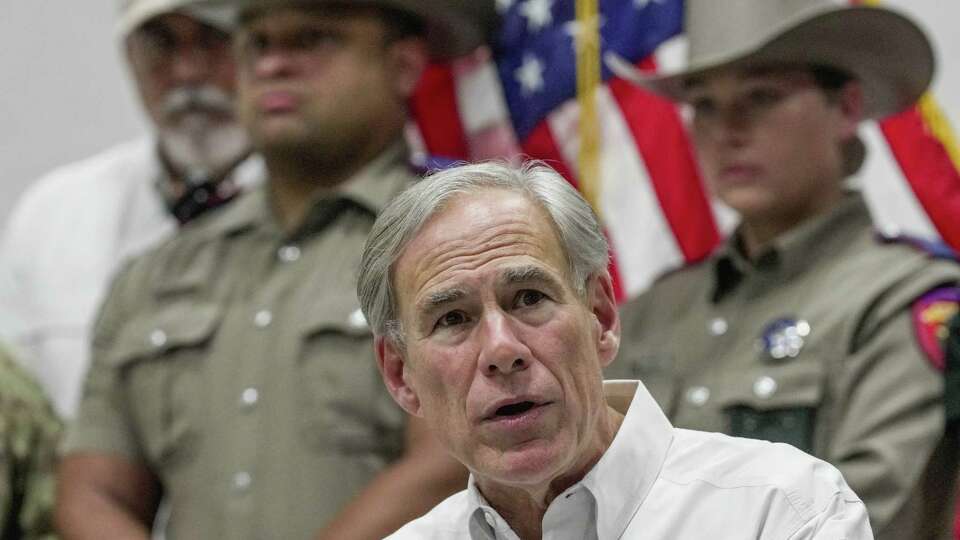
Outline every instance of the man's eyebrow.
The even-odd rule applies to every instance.
[[[546,283],[552,286],[559,286],[557,278],[540,266],[532,265],[525,265],[523,266],[511,267],[504,270],[500,277],[500,281],[507,285],[512,284],[536,282],[541,282]]]
[[[428,312],[435,310],[445,305],[458,301],[466,296],[466,291],[459,288],[452,288],[430,293],[426,298],[422,300],[419,304],[421,311]]]

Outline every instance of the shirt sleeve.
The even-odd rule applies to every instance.
[[[826,507],[804,523],[795,533],[790,536],[788,540],[874,540],[865,505],[848,489],[844,489],[833,496]]]
[[[135,461],[142,461],[144,457],[130,415],[130,409],[123,384],[122,365],[112,361],[120,332],[129,314],[127,306],[136,303],[135,272],[133,266],[127,266],[118,273],[102,306],[94,327],[91,354],[91,364],[86,375],[77,420],[69,427],[65,445],[65,453],[89,451],[117,454]]]
[[[840,469],[849,484],[867,505],[874,529],[880,538],[898,538],[918,525],[898,522],[912,498],[924,498],[931,502],[939,495],[924,492],[924,474],[937,476],[941,464],[936,451],[944,436],[943,377],[927,358],[918,344],[911,307],[916,298],[938,284],[922,277],[888,292],[858,322],[850,354],[843,362],[834,393],[839,401],[835,418],[830,419],[833,432],[825,458]]]

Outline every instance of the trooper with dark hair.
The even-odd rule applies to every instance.
[[[960,270],[954,260],[943,260],[907,239],[882,237],[874,229],[864,198],[844,180],[859,169],[866,151],[856,132],[861,120],[880,118],[912,106],[927,88],[934,71],[933,51],[923,31],[905,16],[888,9],[824,0],[691,0],[685,3],[686,31],[690,41],[688,68],[651,77],[613,58],[614,71],[651,90],[690,107],[693,138],[705,180],[719,198],[739,213],[741,221],[729,239],[706,260],[662,277],[649,290],[623,307],[624,338],[621,361],[607,369],[607,376],[640,378],[677,426],[790,443],[837,466],[867,506],[877,537],[886,540],[944,538],[949,535],[957,452],[944,430],[942,352],[934,336],[943,304],[955,309]]]
[[[361,248],[376,215],[392,196],[417,179],[403,139],[407,102],[430,58],[445,58],[471,50],[482,42],[493,2],[434,0],[241,0],[236,38],[239,114],[267,168],[267,183],[220,212],[198,221],[175,238],[129,264],[117,277],[96,326],[93,357],[76,426],[68,436],[58,501],[59,526],[67,538],[145,538],[161,495],[170,505],[169,539],[379,539],[430,507],[463,481],[463,468],[445,456],[419,420],[407,418],[381,386],[372,352],[372,335],[352,292]]]

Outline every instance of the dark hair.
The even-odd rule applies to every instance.
[[[390,43],[410,37],[426,35],[426,26],[424,21],[418,16],[407,11],[396,8],[385,6],[381,6],[377,8],[384,23],[386,28],[386,42]]]
[[[816,85],[828,93],[842,89],[847,84],[855,79],[855,76],[841,69],[835,67],[822,65],[813,65],[810,69],[815,81]]]

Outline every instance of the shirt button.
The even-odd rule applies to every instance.
[[[756,380],[753,386],[754,395],[762,399],[766,399],[772,396],[777,391],[778,385],[776,381],[772,377],[766,376],[762,376]]]
[[[261,310],[256,313],[254,317],[254,324],[259,328],[264,328],[270,325],[272,321],[272,313],[268,310]]]
[[[710,391],[708,388],[701,386],[691,387],[687,392],[686,397],[688,402],[698,407],[706,404],[710,396]]]
[[[150,333],[149,338],[150,343],[155,347],[161,347],[165,345],[167,341],[167,336],[164,331],[159,329],[155,329]]]
[[[244,471],[240,471],[235,474],[233,478],[233,486],[235,490],[241,492],[245,491],[249,489],[252,483],[252,477],[248,472]]]
[[[716,336],[720,336],[724,335],[727,331],[729,327],[727,321],[722,318],[714,318],[709,322],[708,329],[711,335]]]
[[[259,392],[257,388],[251,387],[243,390],[241,394],[241,405],[245,408],[249,409],[256,405],[259,399]]]
[[[282,247],[278,249],[277,255],[280,260],[284,262],[289,263],[297,261],[301,256],[301,252],[300,248],[294,245],[288,245]]]
[[[491,527],[495,527],[496,521],[493,515],[489,513],[484,513],[484,516],[486,521]]]

